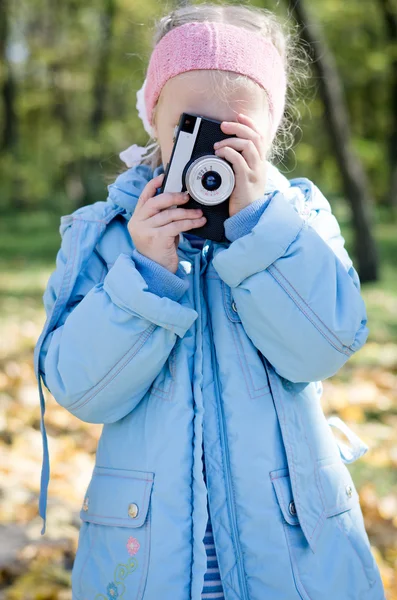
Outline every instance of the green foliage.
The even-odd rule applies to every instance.
[[[117,154],[132,143],[145,144],[148,139],[136,112],[136,91],[141,87],[152,45],[152,24],[174,6],[176,2],[159,3],[152,0],[114,0],[113,19],[106,12],[111,2],[69,0],[63,3],[49,3],[42,0],[21,0],[9,5],[7,55],[15,86],[15,143],[0,154],[0,211],[16,209],[45,209],[57,214],[67,213],[81,205],[107,198],[106,186],[123,166]],[[390,103],[390,68],[397,49],[389,44],[379,1],[311,0],[308,6],[323,26],[328,44],[333,53],[342,79],[350,114],[354,146],[368,173],[373,194],[379,203],[388,194],[389,172],[387,143],[393,108]],[[302,91],[302,99],[298,107],[303,116],[294,151],[290,151],[279,166],[289,177],[304,175],[314,180],[328,197],[341,194],[341,183],[323,118],[323,108],[318,96],[318,81],[314,78]],[[286,3],[253,0],[252,4],[273,9],[288,19]],[[104,87],[99,104],[104,112],[97,124],[94,116],[101,82]],[[4,82],[6,69],[2,69],[0,82]],[[0,123],[5,107],[0,106]]]

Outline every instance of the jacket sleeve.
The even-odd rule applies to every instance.
[[[366,308],[360,293],[359,279],[346,250],[340,228],[328,202],[314,184],[305,178],[291,181],[290,196],[302,202],[298,211],[299,202],[290,202],[287,191],[275,192],[252,209],[247,209],[246,215],[238,213],[225,221],[226,235],[233,243],[217,252],[212,262],[219,275],[232,289],[232,294],[245,331],[256,347],[269,361],[280,376],[293,382],[299,383],[323,380],[335,374],[355,351],[363,346],[368,336]],[[252,210],[256,210],[257,222],[252,226]],[[247,222],[251,224],[247,232]]]
[[[101,281],[98,263],[102,263],[95,251],[83,272],[79,274],[70,299],[57,324],[56,328],[45,337],[39,354],[39,369],[45,385],[57,402],[81,420],[93,423],[112,423],[122,418],[135,408],[165,364],[178,336],[182,338],[197,317],[197,312],[183,305],[179,301],[188,284],[179,268],[176,274],[171,273],[160,265],[143,257],[134,249],[130,254],[121,253]],[[50,277],[42,299],[48,316],[57,297],[69,250],[69,230],[66,230],[56,261],[56,268]]]

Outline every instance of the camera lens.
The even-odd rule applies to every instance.
[[[191,162],[189,161],[186,165],[182,176],[182,180],[185,184],[190,196],[198,203],[208,206],[214,206],[223,202],[229,197],[233,190],[235,183],[235,178],[233,169],[227,161],[212,154],[200,155]]]
[[[221,177],[218,172],[212,171],[207,171],[202,178],[202,184],[205,189],[211,191],[213,191],[217,189],[221,186],[222,181]]]

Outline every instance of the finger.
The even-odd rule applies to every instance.
[[[162,173],[148,182],[141,193],[136,204],[136,208],[141,208],[149,198],[155,196],[157,188],[161,187],[162,182],[165,174]]]
[[[174,205],[186,203],[189,199],[189,195],[185,196],[185,192],[166,192],[147,200],[145,204],[142,208],[141,214],[144,219],[148,219],[161,211]]]
[[[239,113],[237,116],[238,122],[245,124],[250,127],[260,135],[264,134],[263,133],[260,129],[256,122],[250,117],[249,116],[242,113]]]
[[[236,177],[247,177],[247,172],[248,168],[249,168],[245,159],[240,152],[236,151],[235,149],[228,146],[223,146],[225,147],[220,148],[216,155],[223,157],[227,160],[233,165],[233,169],[235,173]]]
[[[204,225],[207,219],[204,216],[198,219],[186,219],[172,222],[164,226],[163,230],[166,235],[173,236],[185,231],[189,231],[190,229],[200,227]]]
[[[160,227],[170,223],[173,221],[184,220],[188,218],[192,219],[196,219],[202,217],[202,210],[200,209],[169,208],[159,212],[155,215],[148,219],[147,224],[152,227]]]
[[[254,143],[258,150],[261,160],[265,160],[265,149],[266,145],[264,137],[258,127],[253,128],[247,124],[245,124],[238,122],[233,122],[223,121],[221,124],[221,128],[226,134],[235,135],[243,139],[249,139]]]
[[[218,150],[223,147],[229,146],[242,153],[250,169],[254,170],[258,169],[262,161],[257,149],[257,148],[251,140],[247,140],[239,138],[228,138],[221,141],[216,144],[215,154],[218,155]]]

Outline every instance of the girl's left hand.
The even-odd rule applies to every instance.
[[[237,117],[238,122],[222,121],[221,128],[224,133],[239,136],[234,138],[228,138],[214,144],[215,154],[232,163],[235,176],[235,186],[229,200],[229,213],[230,217],[264,195],[267,177],[267,168],[266,157],[267,149],[264,136],[251,118],[240,113]]]

